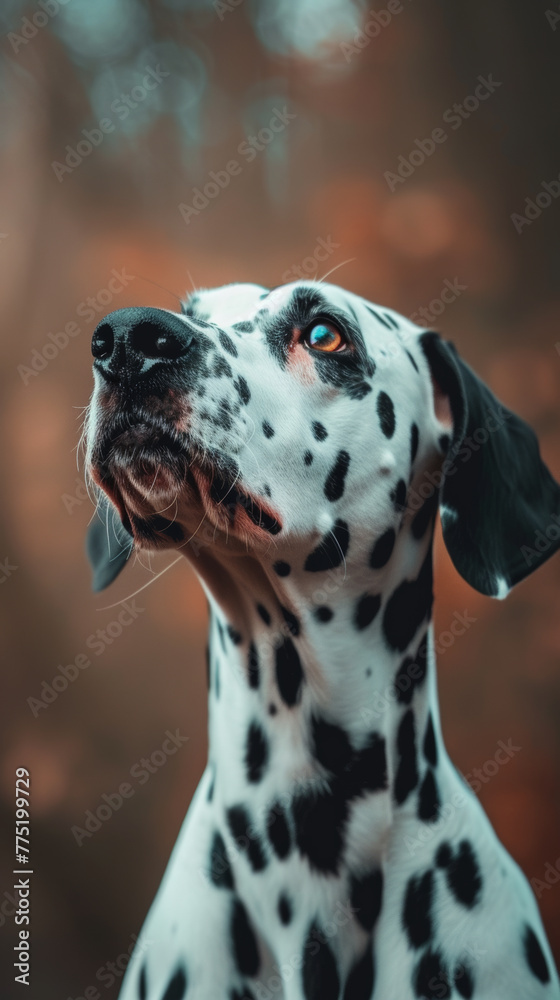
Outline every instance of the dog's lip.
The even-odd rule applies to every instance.
[[[123,414],[114,419],[102,435],[93,452],[91,467],[93,479],[107,494],[117,508],[124,525],[130,530],[127,508],[132,500],[133,509],[139,505],[143,507],[146,500],[145,489],[150,493],[158,489],[157,476],[163,474],[168,490],[179,485],[180,479],[194,491],[193,502],[201,502],[208,514],[218,511],[229,518],[229,530],[235,530],[235,521],[240,515],[245,530],[256,527],[274,536],[282,530],[281,519],[266,499],[254,494],[242,485],[237,472],[224,467],[223,456],[212,455],[172,428],[143,415]],[[135,457],[134,452],[140,445],[143,453]],[[228,500],[231,505],[231,514],[227,510]],[[167,466],[166,458],[172,460]]]
[[[96,484],[106,495],[117,511],[124,528],[131,534],[133,533],[130,518],[126,506],[125,500],[120,488],[112,477],[103,476],[96,466],[92,465],[89,473]]]
[[[241,509],[244,520],[272,535],[278,534],[282,529],[282,521],[269,503],[242,486],[237,476],[232,479],[225,475],[218,465],[210,466],[204,461],[194,461],[190,467],[200,495],[207,508],[228,512],[225,506],[229,500],[231,507],[231,513],[228,517],[230,529],[234,529],[236,519]]]
[[[113,420],[96,444],[94,451],[94,459],[102,463],[106,462],[116,452],[120,451],[124,452],[129,448],[136,448],[140,445],[157,456],[158,452],[163,451],[176,457],[180,457],[184,455],[186,444],[184,435],[171,426],[160,423],[143,416],[134,418],[124,416]]]

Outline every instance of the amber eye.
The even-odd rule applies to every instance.
[[[332,323],[324,321],[313,323],[304,334],[304,341],[312,349],[324,352],[336,352],[345,347],[347,342],[337,327]]]

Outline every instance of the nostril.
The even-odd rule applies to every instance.
[[[130,335],[130,341],[134,351],[147,358],[176,359],[187,351],[191,338],[181,339],[162,326],[148,322],[142,322],[135,326]]]
[[[113,352],[114,346],[114,334],[110,325],[106,323],[102,323],[95,331],[92,338],[92,344],[91,348],[93,357],[99,360],[103,360],[109,358]]]

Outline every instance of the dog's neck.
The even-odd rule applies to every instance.
[[[328,734],[342,733],[358,753],[376,733],[385,743],[388,789],[392,789],[401,765],[403,742],[413,737],[421,757],[425,739],[441,744],[431,623],[432,589],[432,528],[418,541],[410,536],[410,522],[401,527],[391,558],[383,569],[373,572],[369,566],[351,560],[325,572],[311,573],[296,568],[302,560],[289,565],[241,555],[225,564],[216,562],[210,549],[201,554],[198,569],[209,597],[211,613],[209,653],[210,719],[210,759],[218,773],[224,767],[233,782],[235,773],[251,766],[246,734],[253,723],[265,737],[267,758],[281,786],[279,792],[304,779],[325,773],[314,735],[316,721],[335,727]],[[410,585],[403,600],[390,602],[402,583]]]

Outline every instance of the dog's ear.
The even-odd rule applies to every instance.
[[[503,405],[460,357],[453,345],[442,340],[437,333],[429,331],[421,336],[420,341],[431,370],[436,416],[450,422],[451,443],[442,467],[440,510],[444,541],[455,567],[467,582],[481,593],[498,598],[505,597],[511,588],[540,566],[560,547],[560,488],[541,459],[536,435],[526,423]]]
[[[97,510],[89,527],[86,542],[86,550],[92,569],[92,589],[96,592],[104,589],[114,581],[126,563],[133,549],[133,538],[123,526],[116,510],[103,494],[99,499]]]

